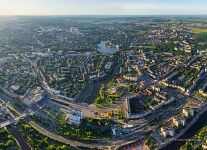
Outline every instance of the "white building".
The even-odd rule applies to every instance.
[[[169,128],[168,131],[169,134],[172,138],[175,134],[175,130],[173,128]]]
[[[162,127],[160,130],[160,132],[163,137],[167,137],[168,135],[172,137],[175,136],[175,130],[171,127]]]
[[[111,68],[113,64],[113,62],[108,62],[105,66],[104,68],[108,70],[111,69]]]
[[[70,124],[79,126],[81,123],[83,116],[82,112],[77,110],[73,110],[75,111],[72,111],[72,113],[68,114],[68,123]]]
[[[186,125],[186,120],[185,119],[181,119],[180,122],[181,125],[184,126]]]
[[[180,123],[178,119],[176,118],[174,118],[172,119],[175,126],[178,127],[179,127]]]
[[[184,116],[189,117],[189,116],[193,116],[194,114],[194,110],[192,109],[183,109],[183,112]]]
[[[161,135],[164,135],[162,136],[167,137],[168,133],[168,131],[164,128],[163,127],[160,129]]]
[[[129,75],[123,75],[123,77],[125,80],[136,81],[138,80],[138,77],[136,76],[132,76],[128,74]]]
[[[175,118],[174,116],[172,120],[175,126],[178,127],[181,125],[181,126],[185,126],[186,125],[186,121],[184,117],[180,116]]]
[[[12,85],[11,88],[13,91],[16,91],[20,89],[20,86],[18,85]]]

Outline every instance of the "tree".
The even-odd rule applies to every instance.
[[[56,150],[55,146],[53,145],[49,145],[47,148],[47,150]]]
[[[7,147],[8,147],[14,144],[14,141],[10,140],[8,140],[5,145]]]
[[[68,149],[66,145],[62,145],[62,146],[57,147],[57,150],[67,150]]]

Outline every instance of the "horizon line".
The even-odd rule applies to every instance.
[[[0,16],[4,17],[5,16],[5,17],[9,16],[13,17],[12,16],[16,17],[21,16],[207,16],[207,14],[139,14],[141,15],[137,14],[127,14],[129,15],[125,14],[118,14],[110,15],[106,14],[108,15],[100,14],[97,15],[93,14],[85,14],[87,15],[83,14],[67,14],[61,15],[57,14],[41,15],[37,15],[33,14],[35,15],[1,15]]]

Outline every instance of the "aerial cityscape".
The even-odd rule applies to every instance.
[[[96,4],[101,6],[91,8],[86,2],[80,4],[82,0],[71,1],[71,7],[78,8],[86,6],[88,14],[85,10],[70,13],[66,11],[59,13],[59,9],[70,3],[62,0],[58,3],[52,0],[51,11],[46,7],[47,13],[40,12],[38,5],[42,7],[48,2],[31,1],[37,8],[30,7],[25,0],[19,3],[25,3],[25,10],[16,1],[11,5],[11,0],[0,2],[2,10],[0,12],[0,149],[5,150],[141,150],[207,150],[207,15],[206,2],[198,4],[183,11],[183,15],[179,10],[170,8],[177,4],[157,0],[161,7],[149,7],[146,11],[134,9],[138,5],[147,7],[149,4],[129,0],[129,4],[124,14],[120,13],[122,9],[116,6],[118,12],[111,10],[118,3],[122,4],[124,0],[118,0],[114,2],[101,0]],[[105,2],[112,7],[106,9],[112,14],[104,13]],[[196,1],[190,0],[188,5],[193,5]],[[88,2],[96,6],[95,0]],[[151,5],[155,4],[151,0],[147,0]],[[196,8],[201,5],[201,13]],[[167,5],[169,10],[163,9]],[[182,2],[181,7],[186,3]],[[100,12],[95,13],[100,8]],[[129,6],[133,7],[132,11]]]

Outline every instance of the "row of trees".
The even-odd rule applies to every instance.
[[[194,48],[196,50],[203,50],[207,49],[207,33],[200,33],[196,35],[196,40]],[[200,43],[201,41],[202,43],[203,44]]]
[[[64,138],[69,138],[85,141],[89,140],[106,139],[110,138],[110,125],[115,123],[110,120],[104,119],[85,118],[82,121],[81,125],[79,126],[71,125],[64,121],[65,122],[56,122],[56,126],[58,126],[55,128],[42,118],[38,116],[33,116],[33,119],[37,122],[41,124],[45,127],[53,131],[57,134],[66,137]]]
[[[20,148],[17,144],[14,138],[11,134],[8,133],[8,131],[2,128],[1,130],[0,128],[0,149],[5,150],[3,149],[7,150],[5,149],[19,150]]]
[[[25,121],[21,121],[17,124],[17,128],[18,130],[19,131],[26,141],[33,149],[46,150],[75,150],[78,149],[67,145],[65,145],[47,137],[41,134],[33,128]]]
[[[199,150],[203,149],[202,146],[202,145],[206,143],[207,139],[207,125],[205,126],[192,138],[194,140],[190,140],[185,143],[185,145],[184,145],[179,149],[182,150]]]
[[[58,134],[66,137],[67,138],[72,138],[81,140],[85,141],[89,140],[105,139],[109,139],[110,137],[110,121],[104,120],[106,121],[102,120],[89,118],[84,118],[82,121],[81,125],[78,127],[73,125],[67,124],[61,125],[57,132]]]
[[[153,51],[154,53],[158,53],[165,52],[172,53],[174,55],[185,55],[185,52],[180,50],[176,51],[175,52],[174,47],[177,46],[173,43],[161,43],[163,44],[155,45],[145,46],[142,48],[146,51]]]

